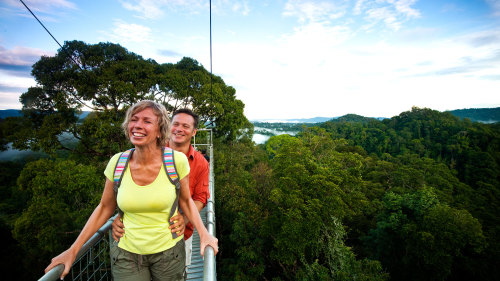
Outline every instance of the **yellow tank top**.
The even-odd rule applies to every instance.
[[[133,253],[145,255],[157,253],[169,249],[184,237],[182,235],[173,240],[170,230],[168,220],[170,209],[175,199],[175,186],[171,184],[162,165],[155,180],[151,184],[144,186],[138,185],[133,181],[129,166],[123,175],[122,181],[118,191],[117,200],[118,205],[124,213],[123,221],[125,228],[125,234],[120,240],[118,247]],[[177,170],[180,180],[189,174],[190,169],[187,157],[182,153],[174,151],[174,157]],[[112,157],[107,166],[104,173],[107,178],[112,181],[115,167],[121,152]]]

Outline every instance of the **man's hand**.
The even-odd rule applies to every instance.
[[[119,214],[112,223],[112,236],[115,241],[119,242],[120,238],[123,237],[124,233],[125,233],[123,221],[122,223],[121,219]]]
[[[184,233],[185,229],[185,220],[183,215],[181,214],[177,214],[179,215],[173,216],[170,220],[170,222],[176,222],[168,227],[170,228],[172,233],[177,233],[178,236],[182,235]]]

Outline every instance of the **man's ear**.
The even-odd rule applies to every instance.
[[[197,129],[194,129],[193,132],[193,136],[195,136],[197,131]]]

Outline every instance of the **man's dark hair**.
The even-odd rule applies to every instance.
[[[197,129],[199,121],[199,116],[190,109],[186,108],[182,108],[175,111],[174,112],[172,116],[172,120],[174,116],[181,113],[187,114],[193,117],[194,121],[194,129]]]

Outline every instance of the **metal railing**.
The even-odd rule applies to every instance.
[[[104,238],[111,228],[112,221],[115,219],[116,215],[108,220],[83,246],[78,253],[69,274],[65,278],[69,277],[73,280],[112,280],[111,276],[109,252],[109,240]],[[51,281],[58,280],[64,269],[64,265],[60,264],[48,272],[37,281]]]
[[[209,233],[215,237],[216,236],[215,229],[215,201],[214,182],[213,155],[212,130],[209,130],[210,136],[210,144],[208,149],[209,155],[209,191],[210,197],[207,202],[206,211],[207,214],[206,219],[206,226]],[[207,246],[205,250],[204,257],[204,281],[212,281],[216,280],[216,263],[214,254],[214,250],[211,246]]]
[[[67,280],[112,280],[109,252],[109,242],[112,238],[108,234],[111,228],[111,225],[116,215],[108,220],[90,239],[86,242],[78,253],[69,274],[64,278]],[[193,146],[198,147],[202,146],[207,148],[209,156],[209,187],[210,197],[207,202],[206,211],[206,220],[205,222],[208,232],[215,237],[215,198],[214,185],[212,129],[200,129],[197,131],[207,131],[207,143],[197,143],[195,138]],[[204,255],[202,280],[207,281],[216,281],[216,263],[214,254],[214,250],[211,246],[207,246]],[[64,270],[64,265],[58,265],[41,277],[38,281],[57,281]],[[190,278],[188,273],[187,280],[198,280],[197,277]]]

